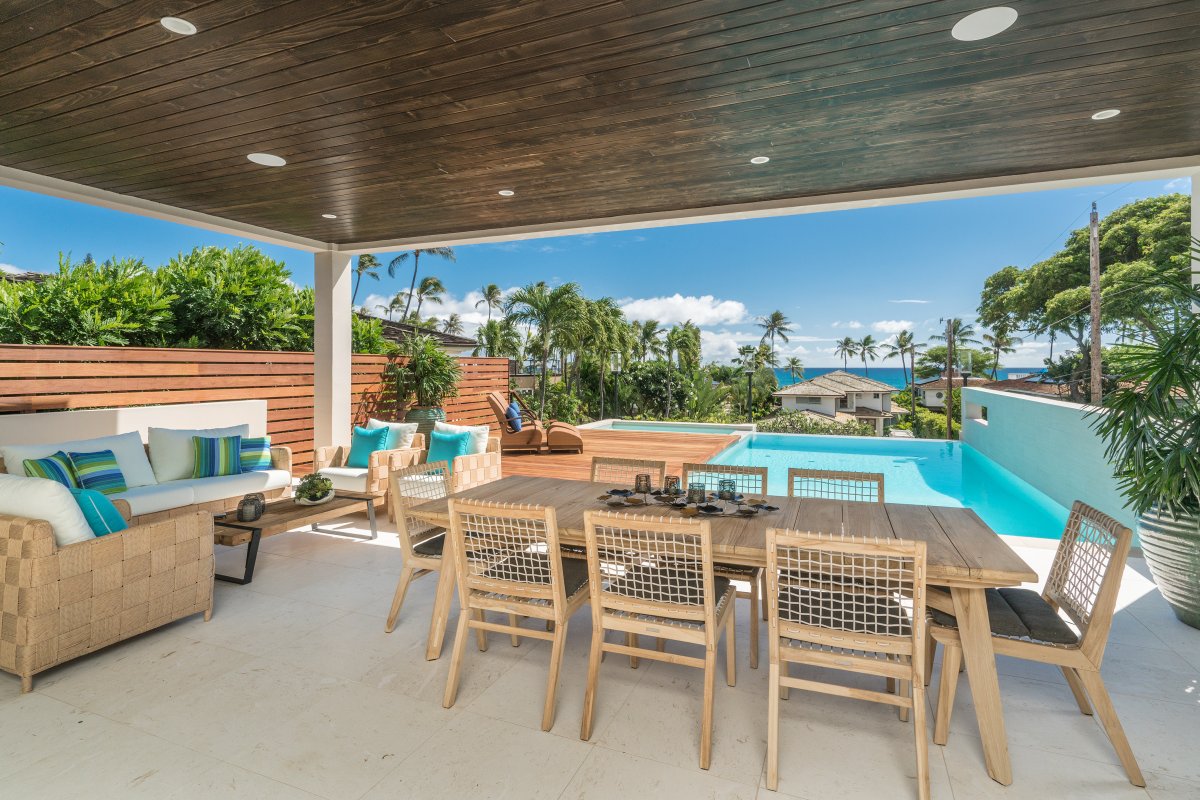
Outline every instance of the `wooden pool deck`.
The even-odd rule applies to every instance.
[[[579,480],[589,480],[591,459],[595,456],[667,460],[667,474],[680,474],[682,462],[704,462],[740,438],[733,435],[716,435],[657,432],[599,430],[583,429],[584,452],[580,454],[504,454],[502,461],[503,476],[515,476],[554,477]]]

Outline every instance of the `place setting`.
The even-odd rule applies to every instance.
[[[763,513],[777,512],[779,508],[763,501],[748,502],[745,495],[737,491],[737,482],[733,479],[719,479],[716,491],[711,491],[706,483],[695,481],[689,482],[685,491],[678,475],[666,475],[661,489],[652,488],[651,474],[641,473],[636,475],[633,488],[611,488],[596,499],[613,509],[637,509],[657,504],[677,511],[684,517],[735,517],[750,518]]]

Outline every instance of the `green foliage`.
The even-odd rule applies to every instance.
[[[955,347],[955,368],[966,371],[969,363],[972,375],[981,376],[990,375],[995,364],[995,355],[993,351],[964,347]],[[946,369],[947,349],[945,345],[936,345],[930,347],[916,358],[915,374],[918,379],[924,379],[942,375]]]
[[[632,413],[645,415],[656,414],[665,419],[668,384],[668,369],[670,374],[671,409],[676,412],[688,405],[691,383],[687,376],[676,368],[668,366],[667,362],[662,360],[644,362],[636,362],[629,365],[621,379],[622,383],[630,388],[632,406],[626,406],[623,401],[622,407]]]
[[[331,480],[317,473],[312,473],[302,477],[295,488],[295,496],[301,499],[310,500],[317,500],[329,494],[334,488]]]
[[[545,418],[557,420],[573,424],[577,424],[583,421],[583,404],[578,396],[561,383],[556,383],[549,386],[546,393],[546,407]]]
[[[915,416],[911,413],[895,424],[895,428],[911,430],[917,438],[935,439],[958,438],[961,425],[955,420],[952,437],[946,437],[946,416],[944,410],[933,411],[917,404]],[[955,395],[958,395],[960,390],[955,390]]]
[[[434,340],[427,336],[415,336],[406,340],[397,351],[405,360],[393,369],[398,398],[402,402],[412,399],[417,407],[439,407],[445,398],[456,396],[461,370],[455,358],[442,350]]]
[[[876,433],[873,426],[858,422],[838,422],[833,420],[825,421],[817,419],[802,411],[784,410],[776,413],[773,417],[759,421],[757,425],[757,431],[767,433],[810,434],[856,436],[872,436]]]

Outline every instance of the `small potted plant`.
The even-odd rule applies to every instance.
[[[1128,505],[1139,515],[1138,531],[1145,559],[1159,589],[1180,620],[1200,629],[1200,456],[1196,455],[1200,446],[1200,317],[1192,311],[1200,302],[1200,291],[1185,281],[1157,279],[1155,289],[1168,295],[1178,313],[1165,315],[1167,321],[1146,340],[1121,348],[1119,387],[1106,396],[1096,424]]]
[[[403,361],[395,369],[397,396],[400,401],[409,403],[405,415],[405,421],[418,423],[418,432],[426,435],[427,439],[434,426],[435,421],[444,421],[446,417],[442,404],[445,398],[456,396],[461,371],[456,359],[440,348],[432,338],[423,335],[412,337],[405,341],[399,350]]]
[[[302,505],[318,505],[332,500],[335,495],[334,488],[331,480],[317,473],[303,476],[296,487],[294,495],[295,502]]]

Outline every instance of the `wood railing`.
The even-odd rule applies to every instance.
[[[313,353],[299,352],[231,351],[172,348],[145,348],[0,345],[0,414],[91,408],[121,407],[263,398],[268,404],[267,429],[274,443],[292,447],[294,470],[300,475],[311,468],[313,443]],[[485,399],[489,391],[507,392],[509,367],[507,358],[459,358],[462,373],[458,396],[445,401],[448,420],[461,424],[496,424]],[[401,419],[403,411],[385,374],[390,360],[387,356],[355,354],[351,363],[352,422],[363,423],[369,415],[385,419]]]

